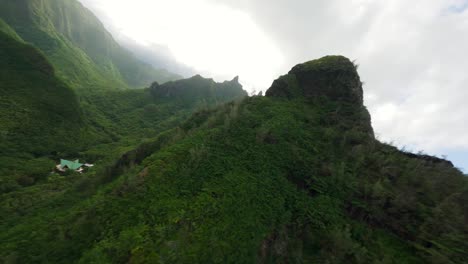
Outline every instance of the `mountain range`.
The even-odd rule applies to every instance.
[[[0,0],[0,262],[5,263],[452,263],[468,263],[468,178],[449,161],[422,154],[409,153],[375,139],[369,113],[363,103],[363,87],[355,64],[344,56],[328,56],[296,65],[289,72],[275,80],[264,96],[247,96],[238,78],[220,83],[198,75],[185,79],[178,75],[146,64],[116,42],[94,15],[75,0]],[[61,159],[78,160],[91,164],[83,173],[53,171]]]

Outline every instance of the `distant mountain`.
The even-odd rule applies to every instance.
[[[153,96],[157,98],[164,98],[176,100],[181,100],[187,103],[194,102],[198,100],[213,100],[217,103],[227,102],[233,98],[237,98],[247,96],[247,93],[243,90],[238,78],[237,76],[232,80],[221,83],[217,83],[212,79],[206,79],[199,75],[196,75],[187,79],[169,82],[162,85],[157,83],[153,83],[150,88],[150,91]]]
[[[165,70],[156,70],[148,64],[142,63],[133,55],[118,44],[106,30],[102,24],[89,10],[85,8],[77,0],[0,0],[0,16],[7,24],[11,26],[22,39],[32,44],[41,50],[57,69],[57,75],[74,88],[87,89],[98,87],[104,88],[143,87],[154,81],[164,82],[181,78]]]
[[[213,107],[203,107],[187,120],[127,151],[114,161],[87,174],[63,178],[50,176],[50,180],[32,188],[3,195],[0,200],[0,259],[7,263],[274,263],[468,263],[468,179],[448,161],[439,158],[402,152],[375,139],[368,112],[363,104],[362,84],[354,64],[343,56],[328,56],[295,66],[290,72],[276,80],[264,96],[255,96]],[[197,98],[196,90],[209,95],[212,101],[233,90],[239,89],[236,79],[221,84],[196,76],[188,80],[157,84],[143,91],[155,101],[142,111],[152,111],[170,101],[192,106],[188,98]],[[139,99],[127,104],[129,109],[139,106]],[[116,102],[126,102],[127,94],[122,94],[122,98],[113,97]],[[220,93],[212,90],[212,86],[223,87]],[[127,119],[135,127],[141,122]],[[102,111],[110,108],[110,104],[102,106]]]
[[[209,108],[233,100],[240,99],[247,96],[247,92],[243,90],[237,79],[216,84],[212,79],[207,79],[198,75],[191,78],[168,82],[163,84],[153,83],[149,88],[117,91],[103,91],[87,98],[82,102],[87,116],[99,115],[99,118],[92,118],[94,123],[92,126],[104,126],[111,135],[116,138],[123,138],[127,140],[133,138],[141,139],[154,137],[164,130],[174,128],[191,115],[193,111]]]

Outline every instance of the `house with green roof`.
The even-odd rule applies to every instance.
[[[78,172],[84,171],[83,170],[83,168],[82,168],[84,164],[80,163],[78,159],[73,161],[65,160],[66,159],[61,159],[60,162],[56,167],[59,171],[64,172],[67,170],[74,170]]]

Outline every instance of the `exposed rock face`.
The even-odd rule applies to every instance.
[[[340,102],[341,114],[348,123],[352,122],[357,126],[363,129],[373,137],[373,131],[370,120],[370,116],[363,104],[363,94],[362,83],[356,69],[356,65],[347,58],[342,56],[327,56],[322,58],[297,65],[291,69],[287,75],[282,76],[274,81],[270,89],[266,92],[266,96],[273,97],[281,97],[290,99],[297,98],[305,98],[309,99],[320,98],[326,98],[333,102]]]
[[[339,100],[361,104],[363,103],[363,93],[361,81],[354,64],[348,59],[342,56],[328,56],[317,60],[313,60],[305,63],[296,65],[287,75],[283,76],[276,80],[266,94],[268,96],[274,96],[290,98],[300,96],[310,97],[325,96],[334,100]]]

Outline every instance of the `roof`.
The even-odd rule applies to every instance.
[[[80,167],[84,165],[80,163],[79,164],[79,160],[72,161],[61,159],[60,164],[61,167],[63,168],[67,167],[69,169],[76,170],[80,168]]]

